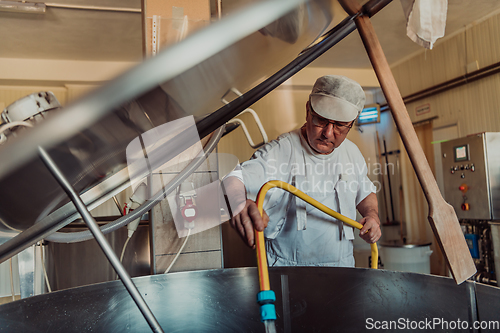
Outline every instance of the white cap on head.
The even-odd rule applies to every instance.
[[[347,122],[354,120],[363,109],[366,97],[364,92],[360,85],[355,81],[343,76],[335,75],[327,75],[317,79],[310,95],[310,101],[312,108],[318,115],[331,120]]]

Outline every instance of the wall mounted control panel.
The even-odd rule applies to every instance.
[[[441,143],[445,192],[445,200],[453,206],[459,219],[493,220],[500,219],[500,133],[487,132]]]

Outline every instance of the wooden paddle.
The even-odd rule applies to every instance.
[[[446,203],[442,197],[427,160],[422,149],[391,71],[370,20],[368,16],[361,13],[362,8],[356,0],[338,0],[349,15],[362,14],[355,18],[356,25],[382,89],[389,105],[399,132],[429,205],[429,214],[428,219],[449,266],[456,283],[460,284],[475,273],[476,269],[455,212],[452,206]]]

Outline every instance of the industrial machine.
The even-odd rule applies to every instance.
[[[497,281],[500,267],[500,258],[493,256],[493,249],[500,248],[500,244],[493,244],[492,232],[497,233],[498,229],[496,221],[500,219],[500,133],[486,132],[452,140],[441,143],[443,162],[443,175],[445,190],[445,199],[454,207],[463,229],[472,256],[478,268],[476,279],[483,282],[495,283],[495,274]]]
[[[482,133],[444,142],[441,144],[443,156],[444,179],[446,200],[454,207],[459,219],[488,220],[500,219],[500,133]]]

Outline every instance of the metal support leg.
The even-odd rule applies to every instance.
[[[111,264],[140,310],[153,331],[164,333],[161,327],[124,268],[116,255],[100,230],[96,222],[81,199],[76,191],[64,176],[60,170],[44,149],[40,147],[38,149],[41,159],[75,205],[77,209]]]
[[[476,328],[474,328],[474,323],[479,321],[477,305],[476,290],[476,283],[473,281],[466,281],[467,294],[469,301],[469,324],[470,332],[475,333],[480,332],[480,330]]]
[[[156,234],[155,229],[155,218],[156,214],[154,212],[154,207],[152,207],[148,215],[150,236],[150,270],[152,275],[157,274],[156,259],[155,238]],[[148,194],[150,197],[154,197],[153,180],[153,175],[151,171],[148,177]],[[160,175],[160,179],[162,179],[162,175]]]

